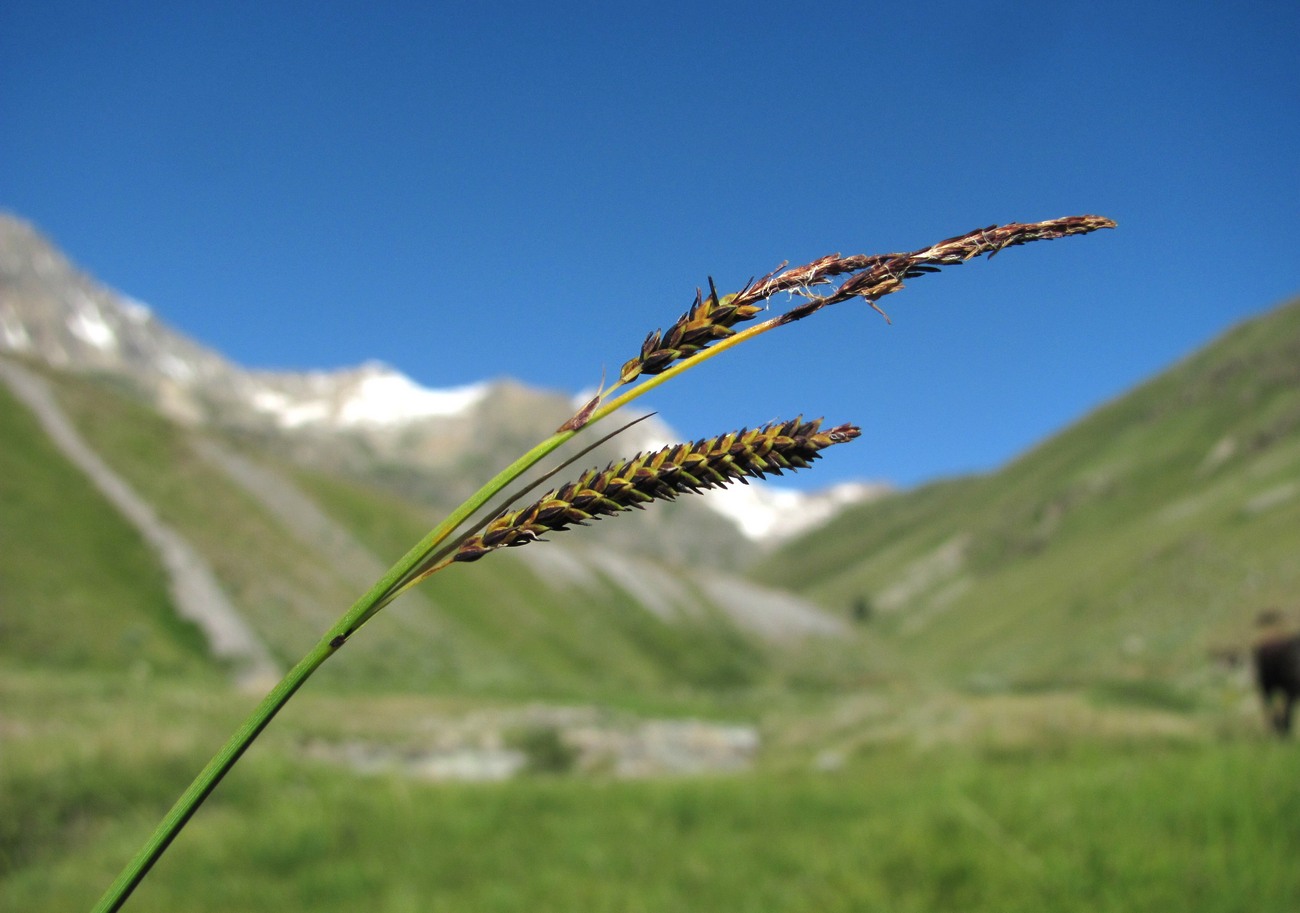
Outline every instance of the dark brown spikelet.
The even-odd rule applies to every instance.
[[[821,419],[804,422],[802,417],[752,430],[746,429],[690,443],[678,444],[611,464],[603,470],[589,468],[579,479],[550,492],[523,509],[505,512],[493,519],[482,532],[463,543],[454,556],[455,561],[473,561],[498,548],[518,546],[537,540],[545,533],[558,531],[659,500],[673,500],[680,493],[693,493],[805,467],[819,457],[821,449],[859,437],[860,428],[847,424],[820,431]]]
[[[641,374],[652,375],[660,373],[673,363],[686,358],[715,341],[734,334],[733,325],[751,319],[764,309],[761,305],[750,302],[737,302],[738,295],[719,297],[711,277],[709,283],[710,293],[706,298],[698,288],[692,306],[666,331],[656,330],[646,337],[638,357],[630,360],[621,369],[620,380],[626,384]]]
[[[645,338],[639,357],[630,360],[621,368],[620,381],[628,384],[641,374],[659,374],[676,362],[686,359],[714,342],[734,334],[733,326],[762,312],[764,302],[782,292],[798,294],[808,299],[776,318],[782,323],[796,322],[826,306],[853,298],[861,298],[878,310],[875,300],[903,288],[903,281],[986,254],[991,256],[1006,248],[1040,240],[1048,240],[1115,227],[1113,220],[1096,215],[1081,215],[1031,223],[1013,223],[981,229],[908,253],[844,256],[832,254],[801,266],[779,269],[733,294],[719,298],[710,279],[710,294],[706,299],[698,292],[692,307],[667,332],[657,331]],[[835,290],[822,296],[812,291],[847,274],[848,278]]]

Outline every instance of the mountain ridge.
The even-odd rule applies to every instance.
[[[19,625],[1,618],[0,658],[14,664],[172,671],[203,642],[206,670],[232,672],[237,680],[265,680],[269,669],[289,666],[343,610],[439,519],[444,501],[463,497],[485,469],[529,447],[573,413],[573,399],[504,380],[455,391],[426,391],[377,362],[343,372],[250,373],[166,328],[142,305],[122,301],[77,272],[38,236],[26,253],[13,243],[14,225],[0,229],[0,363],[0,419],[24,434],[6,453],[11,468],[3,536],[24,545],[0,555],[0,591],[34,605]],[[848,624],[807,601],[720,571],[708,558],[731,563],[757,548],[723,517],[684,498],[643,512],[636,523],[609,517],[595,530],[576,530],[556,542],[489,558],[486,568],[455,566],[385,608],[385,622],[349,641],[349,662],[324,678],[370,689],[435,690],[485,695],[631,699],[640,690],[673,693],[756,685],[789,675],[799,655],[836,655],[832,668],[855,665],[845,646]],[[207,566],[216,608],[255,646],[233,652],[222,647],[223,625],[187,608],[181,564]],[[94,559],[61,550],[65,527],[107,512],[100,526],[134,525],[98,544]],[[49,415],[56,413],[94,463],[50,450]],[[12,376],[30,378],[49,392],[41,428],[29,397],[11,396]],[[80,574],[123,577],[109,602],[98,601]],[[397,396],[416,418],[370,411],[355,404]],[[651,419],[636,426],[634,438],[650,446],[666,429]],[[91,477],[109,479],[121,498],[83,487]],[[153,569],[141,565],[141,544],[153,550]],[[170,581],[160,599],[157,577]],[[63,525],[44,529],[54,515]]]
[[[822,657],[814,676],[834,676],[853,666],[846,623],[803,599],[709,569],[684,568],[615,549],[579,531],[561,540],[492,556],[472,568],[455,565],[386,607],[383,620],[348,641],[348,662],[331,666],[320,686],[379,691],[431,691],[506,698],[625,701],[757,685],[794,673],[803,654]],[[173,530],[211,565],[225,594],[281,669],[297,659],[393,558],[430,529],[433,511],[343,477],[308,469],[217,430],[184,427],[102,383],[29,362],[89,447]],[[152,615],[131,614],[135,593],[163,570],[158,554],[154,571],[138,570],[130,589],[105,602],[89,591],[81,573],[103,564],[119,574],[119,554],[139,546],[131,531],[98,543],[94,555],[68,553],[61,543],[79,541],[61,529],[83,526],[80,516],[107,503],[97,491],[69,498],[76,486],[45,480],[71,467],[60,454],[21,461],[22,476],[6,479],[6,512],[0,538],[23,542],[0,553],[0,591],[28,608],[1,618],[0,663],[151,674],[179,619],[160,619],[154,596],[146,602]],[[0,423],[19,428],[35,421],[4,385],[0,387]],[[7,462],[50,444],[35,428],[5,450]],[[65,526],[46,528],[50,517],[65,514]],[[184,673],[215,668],[211,660]],[[174,663],[158,670],[177,674]]]
[[[282,445],[299,460],[397,485],[399,491],[448,509],[478,486],[466,479],[465,467],[508,460],[548,434],[575,410],[574,395],[532,389],[505,377],[450,389],[428,389],[376,359],[343,369],[288,372],[246,369],[165,325],[145,304],[112,291],[79,270],[28,222],[0,212],[0,350],[35,358],[59,369],[99,372],[117,377],[170,418],[193,426],[212,424]],[[696,536],[697,551],[708,560],[741,551],[741,541],[768,542],[828,518],[843,505],[880,495],[888,486],[866,483],[837,486],[834,491],[804,493],[759,483],[737,492],[680,508],[678,512],[699,518],[709,536]],[[671,428],[653,416],[594,454],[594,462],[655,448],[678,438]],[[736,531],[732,543],[710,554],[708,538],[723,536],[718,518]],[[691,536],[690,524],[678,524],[680,535]]]

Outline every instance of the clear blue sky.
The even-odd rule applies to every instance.
[[[0,7],[0,206],[32,221],[96,277],[150,305],[164,320],[249,367],[331,368],[380,358],[433,387],[504,375],[567,392],[591,386],[635,353],[646,331],[671,323],[710,274],[725,292],[786,259],[909,249],[991,223],[1095,212],[1118,219],[1120,230],[1036,245],[919,280],[885,301],[893,326],[853,303],[839,306],[689,373],[650,402],[687,437],[803,412],[863,425],[864,437],[803,478],[814,486],[857,476],[906,483],[996,466],[1242,320],[1300,291],[1300,5],[1217,3],[667,3],[655,4],[243,3],[75,3],[11,0]]]

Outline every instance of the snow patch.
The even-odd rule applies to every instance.
[[[254,391],[250,400],[253,406],[260,411],[273,415],[283,428],[293,428],[326,421],[330,416],[329,403],[323,400],[296,401],[283,393],[267,389]]]
[[[655,416],[651,416],[633,427],[625,433],[630,436],[625,441],[634,449],[639,452],[651,452],[663,449],[679,442],[680,438],[673,429]]]
[[[97,305],[90,299],[83,295],[78,310],[66,320],[69,331],[83,341],[96,348],[103,350],[117,348],[117,337]]]
[[[251,404],[260,411],[274,413],[281,412],[289,407],[289,399],[285,394],[275,391],[263,389],[254,392],[250,398]]]
[[[588,387],[580,390],[571,397],[570,404],[573,409],[577,410],[588,404],[599,392],[597,388],[592,387]]]
[[[751,482],[747,485],[734,485],[708,494],[707,502],[714,510],[735,523],[746,537],[755,540],[766,538],[779,524],[781,517],[793,514],[804,497],[800,492],[775,488]]]
[[[32,347],[32,340],[23,322],[14,312],[7,308],[0,313],[0,342],[6,348],[13,351],[26,351]]]
[[[455,388],[439,390],[423,387],[405,375],[387,368],[380,368],[362,378],[354,392],[340,407],[338,419],[344,425],[375,424],[395,424],[419,418],[458,415],[468,410],[486,395],[489,385],[481,383]]]
[[[735,485],[710,493],[705,500],[713,509],[734,522],[745,536],[754,541],[775,541],[786,539],[824,523],[845,507],[877,497],[886,490],[886,486],[861,483],[844,483],[816,493],[809,493],[752,482],[747,485]]]
[[[491,384],[484,383],[439,390],[424,387],[402,374],[383,365],[370,363],[355,371],[329,373],[317,372],[293,380],[298,389],[278,389],[270,385],[254,390],[248,398],[254,409],[273,416],[282,427],[292,428],[315,424],[331,424],[342,427],[389,426],[430,417],[455,416],[465,412],[487,395]]]

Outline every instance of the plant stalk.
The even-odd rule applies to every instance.
[[[214,789],[286,703],[325,661],[337,652],[352,634],[406,588],[399,585],[406,576],[463,522],[517,478],[577,434],[580,429],[558,431],[506,467],[430,531],[373,586],[276,685],[207,764],[164,817],[152,835],[93,908],[93,913],[113,913],[117,911]],[[645,391],[703,358],[696,358],[675,367],[665,374],[650,378],[592,415],[582,428],[606,417]]]
[[[276,714],[319,666],[337,650],[329,638],[322,641],[290,670],[282,680],[271,690],[254,711],[214,756],[167,813],[151,836],[93,908],[95,913],[110,913],[119,909],[204,801]]]
[[[641,373],[636,384],[610,400],[600,394],[556,432],[508,465],[429,532],[379,579],[275,686],[207,764],[160,822],[153,834],[100,899],[92,913],[112,913],[118,911],[189,820],[263,730],[313,673],[374,615],[407,588],[444,566],[444,562],[421,570],[441,543],[507,486],[586,427],[614,413],[651,389],[748,339],[807,316],[824,306],[859,296],[875,309],[875,299],[898,290],[913,268],[925,272],[1017,244],[1115,226],[1109,219],[1086,216],[1025,225],[1016,223],[975,232],[908,254],[866,258],[829,257],[767,278],[743,291],[751,305],[783,291],[796,291],[811,299],[784,313],[710,343],[654,374]],[[806,291],[834,276],[861,271],[832,294],[820,299]]]

